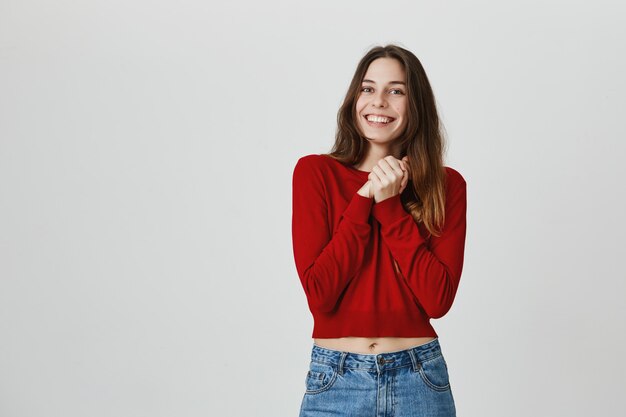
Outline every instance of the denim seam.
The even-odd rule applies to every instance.
[[[444,356],[440,353],[435,355],[434,355],[419,361],[419,362],[424,363],[429,362],[438,358],[442,356]]]
[[[429,380],[428,379],[425,374],[422,367],[420,367],[419,372],[420,376],[427,386],[428,386],[432,389],[439,392],[448,390],[450,388],[450,384],[449,382],[444,386],[439,386],[435,385]]]
[[[305,394],[317,394],[325,391],[331,388],[334,384],[337,378],[338,374],[338,373],[335,368],[333,368],[334,370],[331,375],[331,378],[328,383],[324,386],[318,389],[313,390],[309,390],[307,387],[305,390]]]
[[[375,367],[353,367],[344,365],[340,366],[344,369],[368,371],[375,370]],[[316,360],[312,360],[312,362],[323,365],[331,366],[339,370],[339,364],[336,362],[320,361]],[[387,367],[384,369],[400,369],[412,366],[412,364],[408,364],[391,367]],[[426,361],[421,361],[424,362]]]
[[[443,386],[439,386],[434,384],[430,381],[426,375],[422,366],[423,363],[429,362],[440,357],[444,356],[441,354],[430,358],[426,360],[419,361],[418,365],[418,369],[417,371],[425,384],[435,391],[440,392],[447,391],[450,387],[450,382]],[[447,373],[447,366],[446,371]]]

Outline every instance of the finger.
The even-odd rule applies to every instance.
[[[377,165],[372,168],[372,179],[378,186],[382,186],[388,184],[388,179],[385,172]]]
[[[385,161],[394,169],[395,169],[397,173],[399,169],[401,169],[402,164],[401,160],[389,155],[382,159]]]
[[[383,170],[390,180],[394,179],[395,176],[401,177],[404,173],[403,169],[401,168],[399,160],[392,156],[388,156],[379,160],[378,164]]]
[[[368,196],[369,197],[371,198],[373,196],[372,185],[372,181],[368,179],[368,181],[366,183],[366,188]]]
[[[407,186],[409,177],[407,173],[403,178],[401,184],[401,188],[400,192],[402,192],[406,187]]]
[[[379,175],[380,170],[377,170],[377,169],[376,165],[372,170],[368,176],[369,181],[372,183],[370,187],[372,194],[374,190],[374,186],[379,189],[382,188],[382,184]]]
[[[378,166],[384,172],[386,172],[384,168],[391,168],[388,161],[387,161],[386,157],[378,160],[376,166]]]

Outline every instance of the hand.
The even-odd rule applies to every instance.
[[[368,177],[371,184],[370,191],[374,198],[375,202],[379,202],[399,194],[404,190],[407,184],[409,175],[408,170],[408,159],[406,156],[400,160],[390,155],[379,160],[377,165],[373,167],[372,171]]]
[[[404,156],[399,162],[400,165],[403,171],[405,171],[406,175],[403,175],[400,189],[399,193],[402,193],[407,186],[409,177],[408,172],[409,165],[408,164],[408,156]],[[370,198],[374,197],[371,186],[372,181],[368,179],[368,181],[356,192],[364,197]]]
[[[403,192],[406,187],[408,183],[409,177],[409,171],[408,156],[404,156],[401,161],[400,164],[403,170],[406,171],[406,175],[403,176],[403,178],[400,190],[400,194]]]
[[[360,195],[364,197],[371,198],[373,197],[371,193],[371,181],[369,180],[356,192]]]

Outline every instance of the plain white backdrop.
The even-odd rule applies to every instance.
[[[446,164],[460,171],[468,183],[468,223],[464,272],[455,303],[447,316],[433,321],[447,360],[459,417],[619,415],[626,386],[625,229],[625,106],[624,5],[616,1],[461,1],[237,2],[118,0],[77,1],[1,0],[0,5],[0,417],[201,416],[297,416],[312,343],[312,319],[294,266],[291,242],[291,174],[299,156],[329,151],[334,139],[336,115],[359,59],[372,46],[394,42],[416,53],[429,75],[448,138]]]

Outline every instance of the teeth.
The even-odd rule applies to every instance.
[[[391,119],[385,117],[371,116],[367,116],[367,120],[369,121],[383,123],[387,123],[391,121]]]

